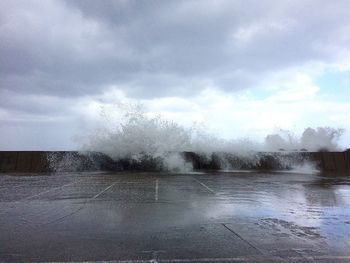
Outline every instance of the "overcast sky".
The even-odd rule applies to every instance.
[[[161,114],[165,117],[185,125],[195,122],[203,123],[213,132],[225,138],[250,137],[259,140],[278,129],[289,129],[297,133],[308,127],[329,126],[348,130],[342,140],[343,147],[350,147],[350,6],[350,1],[295,0],[289,1],[242,0],[176,1],[88,1],[29,1],[0,0],[0,150],[35,150],[74,149],[78,147],[72,138],[78,135],[85,126],[98,120],[101,106],[121,101],[142,102],[149,114]]]

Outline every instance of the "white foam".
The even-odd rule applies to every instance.
[[[101,126],[93,130],[89,130],[87,134],[81,134],[82,140],[82,150],[87,151],[96,151],[104,153],[115,159],[126,158],[132,159],[139,162],[145,155],[162,160],[164,169],[176,172],[187,172],[192,170],[191,164],[185,162],[182,156],[176,153],[187,151],[199,153],[210,158],[213,152],[221,152],[232,153],[241,157],[248,162],[257,162],[256,155],[256,151],[288,151],[301,150],[316,151],[322,149],[335,150],[339,149],[337,142],[342,134],[343,130],[326,127],[312,128],[307,128],[299,137],[291,132],[282,130],[275,134],[267,135],[265,142],[261,143],[245,138],[226,140],[209,133],[195,125],[191,127],[184,127],[170,120],[165,119],[160,116],[152,117],[144,111],[140,105],[130,104],[118,104],[114,110],[110,112],[104,110],[102,116]],[[239,168],[240,167],[231,167],[225,158],[221,158],[220,162],[223,169],[228,170]]]

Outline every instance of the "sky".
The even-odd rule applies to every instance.
[[[126,1],[62,0],[34,1],[1,0],[0,5],[0,150],[71,150],[79,148],[77,138],[100,121],[101,111],[118,103],[141,103],[150,116],[160,115],[186,126],[200,122],[211,132],[225,138],[247,137],[262,141],[266,135],[282,129],[300,133],[306,128],[325,126],[346,129],[341,141],[342,148],[350,148],[350,6],[350,0],[327,1],[309,0],[277,1],[273,0],[159,1]]]

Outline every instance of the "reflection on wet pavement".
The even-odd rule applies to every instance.
[[[16,176],[0,175],[0,261],[71,261],[138,260],[142,262],[204,262],[212,261],[221,262],[233,261],[282,262],[350,262],[350,177],[330,175],[274,173],[207,172],[186,174],[136,173],[89,173],[59,174],[51,176]]]

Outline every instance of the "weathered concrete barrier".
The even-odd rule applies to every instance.
[[[5,173],[13,172],[18,173],[66,172],[85,171],[108,171],[141,170],[145,171],[156,170],[166,170],[167,168],[161,157],[154,158],[150,156],[145,156],[140,160],[126,159],[122,159],[115,161],[105,154],[94,152],[60,151],[0,151],[0,172]],[[191,165],[194,170],[242,169],[257,170],[287,170],[307,162],[313,162],[320,170],[328,172],[350,172],[350,150],[343,152],[259,152],[245,156],[219,152],[208,155],[191,152],[184,152],[180,153],[185,161]],[[170,155],[175,153],[168,153]]]
[[[330,171],[341,172],[350,171],[350,150],[346,150],[348,151],[340,152],[324,152],[320,153],[321,157],[320,156],[321,162],[321,166],[322,170],[326,171]]]
[[[63,171],[61,172],[80,171],[90,171],[113,170],[115,164],[112,159],[102,153],[92,152],[87,152],[85,153],[73,151],[0,151],[0,172],[5,173],[13,172],[20,173],[31,173],[52,172]]]

